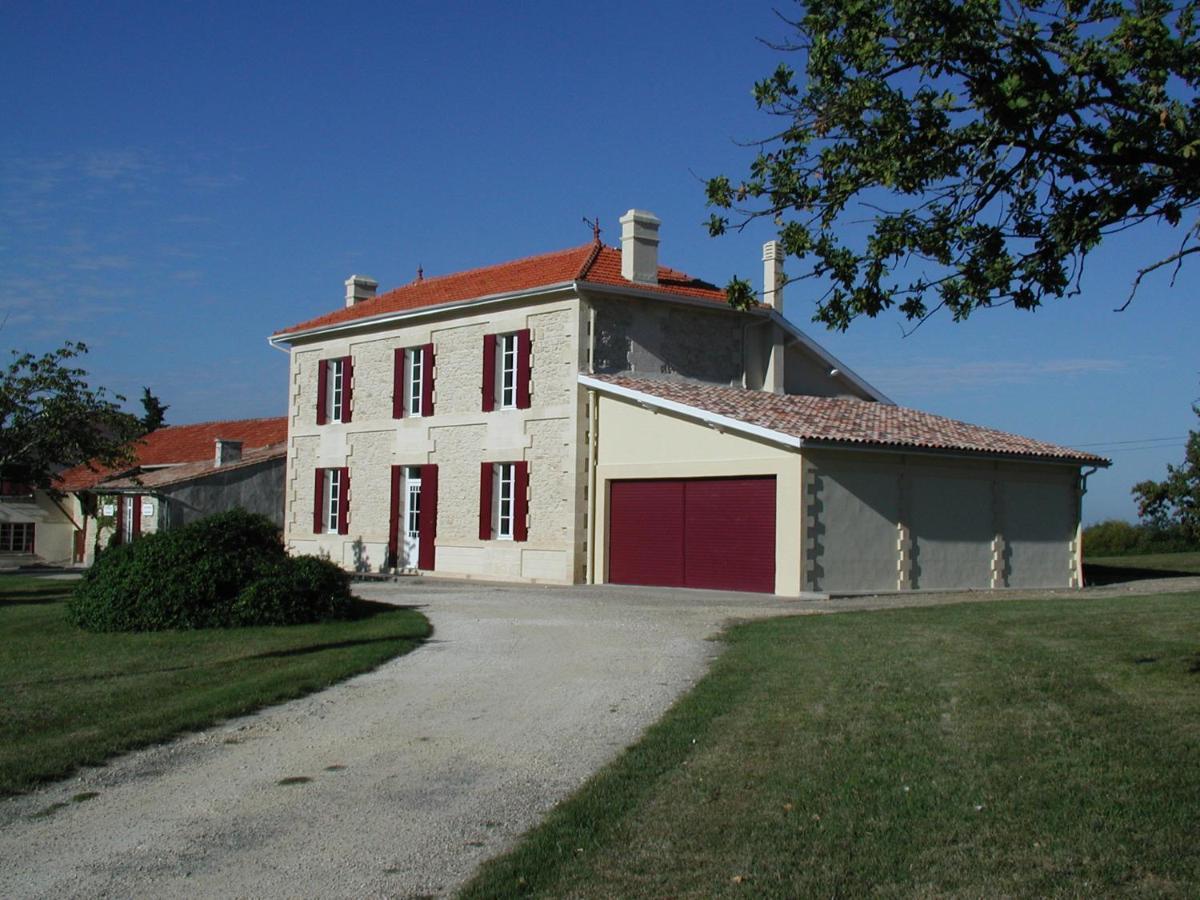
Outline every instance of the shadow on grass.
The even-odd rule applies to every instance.
[[[286,658],[300,656],[332,650],[400,641],[408,641],[415,645],[421,645],[432,642],[428,637],[408,636],[391,636],[385,637],[369,638],[327,642],[304,646],[264,652],[245,657],[242,659],[259,659]]]
[[[424,604],[412,604],[408,605],[377,602],[354,597],[347,620],[358,621],[371,618],[378,615],[397,610],[408,610],[413,611],[424,608]]]
[[[1100,586],[1139,580],[1190,577],[1195,577],[1195,572],[1135,567],[1115,566],[1084,563],[1084,586]]]
[[[0,593],[0,606],[41,604],[45,604],[65,601],[71,596],[71,590],[61,591],[45,590],[47,591],[23,591],[12,593]]]

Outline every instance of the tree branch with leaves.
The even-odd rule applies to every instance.
[[[1177,248],[1134,271],[1130,298],[1147,274],[1180,264],[1200,251],[1200,45],[1196,37],[1197,2],[1088,0],[1062,2],[974,0],[810,0],[792,22],[798,38],[776,48],[804,56],[804,79],[784,63],[754,87],[755,102],[782,124],[775,134],[760,142],[746,178],[714,177],[707,182],[711,235],[763,218],[772,219],[786,252],[807,264],[800,276],[827,282],[813,319],[843,331],[856,319],[896,308],[907,320],[919,323],[941,309],[961,321],[977,309],[1005,305],[1031,311],[1048,299],[1078,293],[1086,258],[1107,236],[1154,221],[1179,230]],[[731,304],[744,307],[755,299],[748,283],[734,278],[728,291]]]
[[[61,469],[91,462],[110,468],[127,465],[133,461],[131,442],[143,432],[138,419],[118,407],[125,398],[88,385],[86,371],[72,363],[88,351],[84,343],[66,342],[60,349],[40,356],[12,351],[12,360],[0,373],[0,471],[7,477],[53,492],[55,475]]]

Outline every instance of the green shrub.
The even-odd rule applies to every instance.
[[[234,623],[240,625],[285,625],[319,620],[348,618],[352,602],[349,575],[331,561],[308,556],[285,560],[275,569],[247,586],[238,596],[231,611]]]
[[[315,566],[305,559],[289,559],[281,543],[278,529],[265,517],[235,510],[211,516],[175,531],[145,536],[130,544],[113,547],[102,553],[77,587],[68,605],[68,615],[76,625],[94,631],[144,631],[222,627],[249,624],[291,624],[347,617],[349,609],[348,577],[334,566]],[[256,599],[262,601],[263,609],[255,608]]]

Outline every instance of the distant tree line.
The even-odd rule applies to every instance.
[[[1135,524],[1123,520],[1111,519],[1084,528],[1083,546],[1086,556],[1092,559],[1096,557],[1180,552],[1200,550],[1200,545],[1185,528],[1177,524],[1162,524],[1150,522]]]

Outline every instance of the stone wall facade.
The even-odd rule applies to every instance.
[[[577,533],[576,493],[583,480],[577,419],[583,406],[576,381],[583,342],[579,299],[566,295],[532,302],[494,305],[480,311],[426,315],[296,342],[291,351],[288,461],[285,537],[292,552],[326,555],[348,568],[383,569],[392,511],[390,481],[392,466],[438,465],[436,573],[567,583],[578,580],[584,542]],[[480,464],[518,461],[529,464],[528,540],[481,540],[479,524]],[[531,332],[531,408],[482,411],[483,336],[527,329]],[[394,350],[430,344],[434,347],[433,415],[392,418]],[[353,361],[351,421],[316,425],[317,380],[320,360],[350,355]],[[348,534],[314,533],[315,468],[349,468]]]

